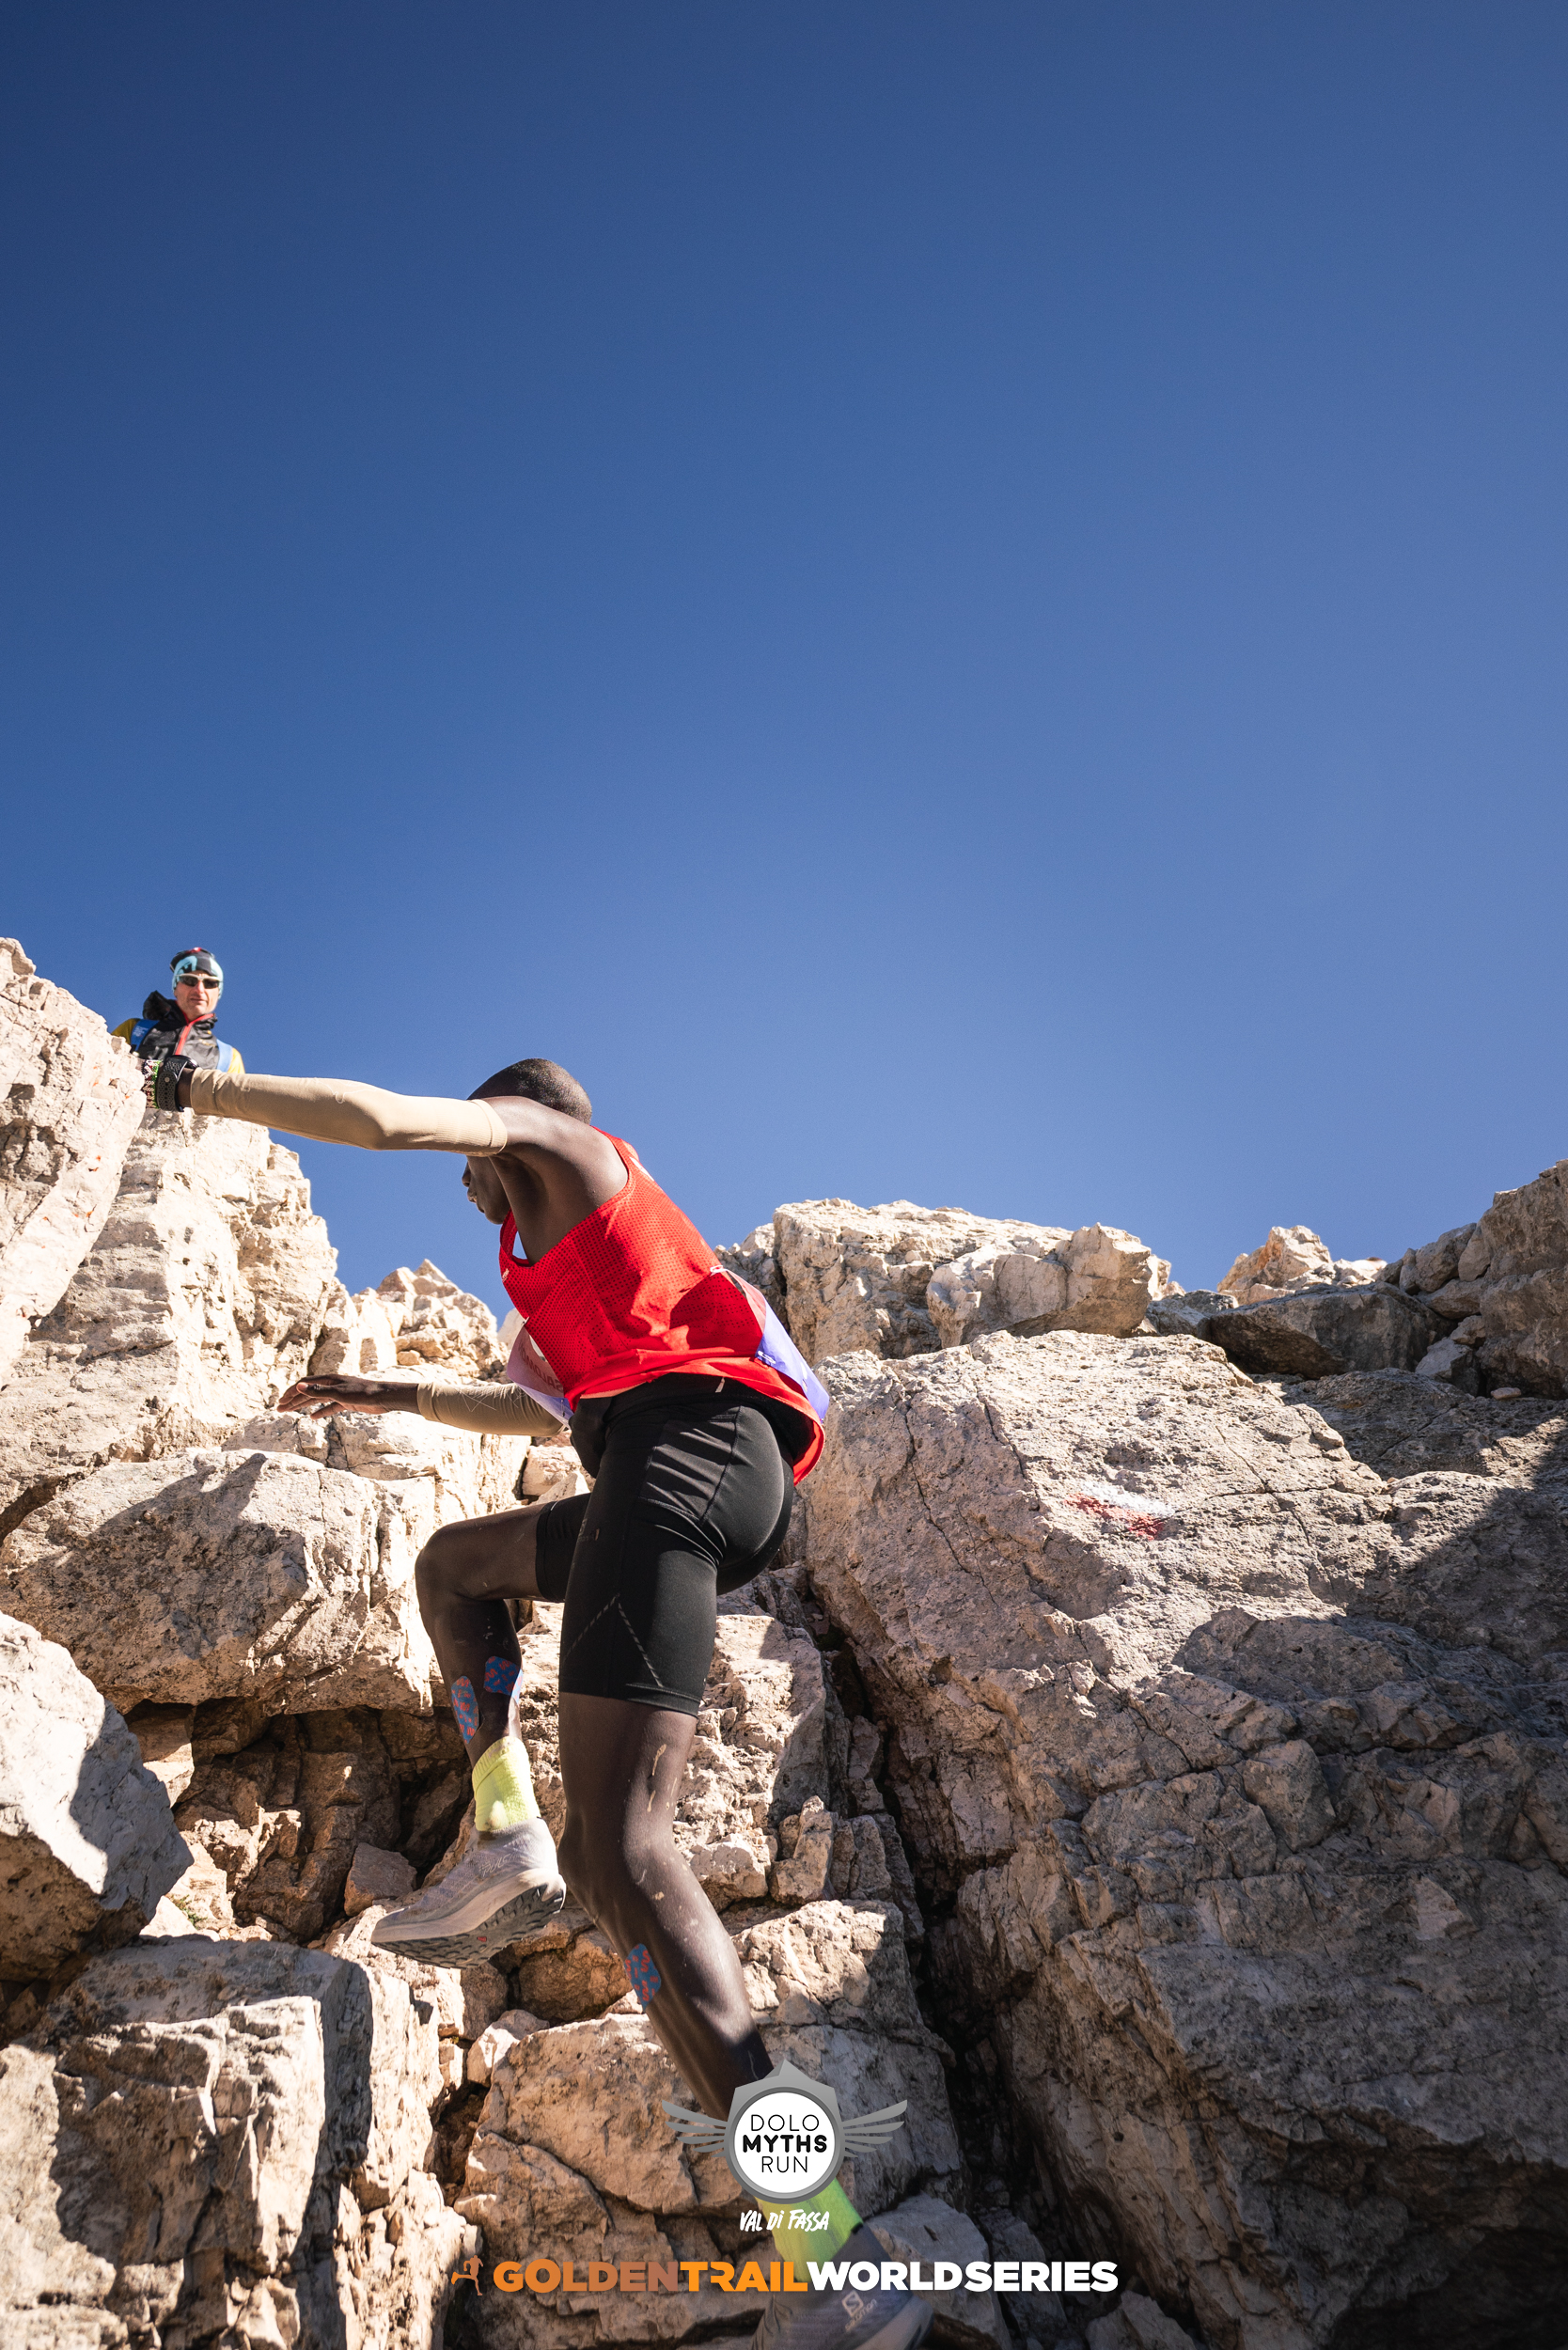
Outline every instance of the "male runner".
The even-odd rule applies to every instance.
[[[214,1021],[224,983],[222,968],[209,949],[197,948],[177,951],[170,963],[174,991],[173,1001],[155,990],[145,999],[141,1019],[123,1022],[111,1032],[126,1040],[135,1054],[146,1062],[160,1060],[171,1052],[180,1054],[195,1066],[243,1073],[243,1061],[237,1049],[215,1037]]]
[[[525,1324],[508,1371],[525,1398],[414,1389],[341,1375],[298,1381],[279,1405],[319,1416],[343,1410],[416,1408],[449,1424],[556,1430],[565,1413],[593,1492],[439,1529],[416,1562],[419,1603],[474,1770],[476,1839],[443,1882],[374,1931],[381,1946],[447,1966],[495,1951],[562,1905],[564,1890],[523,1745],[508,1732],[510,1695],[521,1664],[507,1598],[563,1599],[558,1742],[567,1809],[559,1868],[618,1949],[654,2030],[710,2115],[727,2117],[733,2090],[773,2069],[750,2014],[735,1949],[673,1840],[672,1824],[712,1653],[718,1594],[751,1579],[784,1540],[795,1483],[820,1456],[827,1398],[762,1298],[730,1277],[625,1143],[592,1127],[587,1094],[554,1062],[525,1059],[497,1073],[464,1101],[399,1096],[356,1084],[196,1072],[171,1056],[148,1079],[156,1105],[243,1119],[296,1135],[376,1148],[461,1152],[469,1198],[501,1230],[500,1277]],[[913,2350],[932,2322],[929,2301],[877,2290],[775,2298],[758,2339],[812,2350]],[[814,2200],[813,2256],[880,2264],[880,2249],[835,2181]],[[795,2256],[801,2237],[779,2233],[781,2257]]]

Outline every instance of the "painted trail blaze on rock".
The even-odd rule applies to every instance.
[[[1108,1485],[1087,1483],[1067,1496],[1070,1505],[1108,1523],[1121,1525],[1138,1536],[1152,1540],[1168,1530],[1176,1515],[1172,1506],[1147,1496],[1132,1496]]]
[[[625,1963],[629,1980],[641,2006],[646,2009],[662,1985],[662,1978],[647,1945],[637,1945],[629,1952]]]

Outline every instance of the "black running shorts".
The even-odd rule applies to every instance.
[[[789,1527],[793,1496],[792,1464],[809,1433],[800,1418],[737,1383],[676,1374],[588,1404],[572,1418],[572,1439],[594,1481],[593,1492],[547,1504],[538,1521],[536,1570],[540,1597],[564,1605],[559,1686],[566,1693],[609,1697],[697,1716],[713,1654],[717,1596],[749,1581],[777,1550]]]

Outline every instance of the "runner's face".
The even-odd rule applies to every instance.
[[[488,1157],[479,1159],[466,1158],[462,1180],[470,1200],[489,1221],[497,1226],[504,1224],[509,1212],[509,1202],[494,1160]]]
[[[181,1012],[188,1019],[199,1020],[210,1016],[215,1010],[220,991],[218,984],[205,976],[178,979],[175,988],[175,997]]]

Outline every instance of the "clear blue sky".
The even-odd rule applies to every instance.
[[[115,1020],[135,1010],[178,945],[210,943],[230,975],[221,1026],[256,1067],[459,1093],[518,1054],[560,1058],[714,1242],[735,1238],[791,1197],[908,1198],[1063,1224],[1122,1223],[1205,1284],[1276,1221],[1311,1223],[1340,1254],[1388,1253],[1430,1237],[1565,1152],[1563,860],[1568,17],[1560,6],[1333,5],[638,0],[50,5],[0,20],[5,586],[0,734],[8,807],[1,916],[47,972]],[[492,1236],[461,1200],[455,1163],[305,1152],[352,1287],[427,1254],[497,1304]]]

